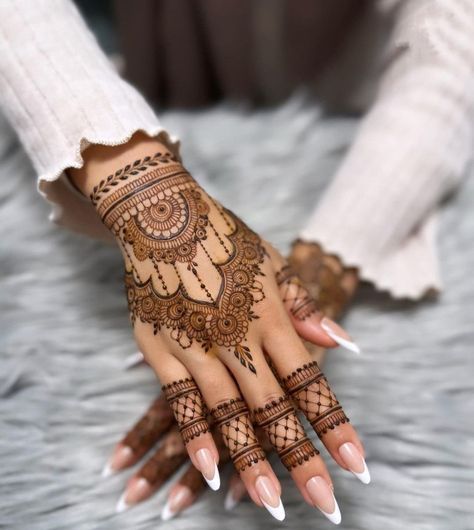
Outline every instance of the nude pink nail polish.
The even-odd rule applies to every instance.
[[[331,488],[324,478],[318,476],[310,478],[306,484],[306,488],[311,499],[316,507],[332,522],[337,525],[341,523],[341,515],[340,510]]]
[[[285,511],[279,495],[271,479],[265,476],[259,476],[255,483],[255,487],[260,499],[265,507],[273,517],[280,521],[283,521],[285,517]]]
[[[352,442],[347,442],[339,447],[339,453],[343,461],[354,475],[364,484],[369,484],[371,480],[370,474],[365,461],[357,447]]]

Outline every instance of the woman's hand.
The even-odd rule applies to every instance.
[[[217,464],[220,455],[209,429],[208,410],[219,430],[233,462],[251,498],[260,506],[264,506],[278,519],[284,519],[284,509],[280,499],[281,487],[255,434],[254,424],[263,429],[307,502],[317,507],[334,523],[340,521],[340,513],[332,491],[329,473],[317,450],[308,438],[296,414],[295,405],[304,413],[327,449],[339,465],[347,469],[341,450],[349,442],[362,459],[363,447],[323,375],[303,344],[301,337],[326,348],[339,342],[356,349],[341,328],[318,313],[313,301],[279,253],[255,234],[239,219],[206,194],[179,163],[162,149],[135,161],[127,149],[122,156],[128,160],[103,179],[94,178],[93,163],[73,179],[81,190],[88,193],[102,220],[115,236],[125,259],[127,296],[136,339],[142,352],[162,382],[191,460],[212,489],[218,489],[220,482]]]

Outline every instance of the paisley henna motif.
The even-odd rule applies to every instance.
[[[349,421],[338,401],[335,395],[330,388],[326,378],[315,361],[303,366],[291,374],[282,381],[282,385],[291,396],[305,415],[317,434],[320,438],[330,430]]]
[[[162,389],[166,396],[173,412],[185,444],[204,433],[209,432],[209,426],[206,419],[207,410],[200,392],[192,379],[184,379],[164,386],[163,385]]]
[[[265,454],[259,443],[250,420],[248,409],[242,399],[236,398],[220,404],[215,408],[211,410],[211,414],[222,435],[223,440],[229,451],[232,460],[237,471],[240,472],[266,458]]]
[[[194,342],[201,345],[206,352],[216,345],[232,351],[243,366],[256,373],[251,352],[244,344],[250,322],[258,317],[253,310],[253,305],[264,298],[263,287],[258,278],[266,254],[259,237],[239,219],[207,196],[179,163],[168,154],[158,155],[139,160],[105,179],[94,190],[91,197],[105,225],[114,233],[121,245],[126,261],[125,285],[132,322],[139,321],[153,325],[155,334],[165,327],[182,348],[189,348]]]
[[[305,434],[304,429],[288,397],[282,396],[280,399],[272,401],[262,408],[256,409],[254,413],[255,424],[262,428],[266,433],[271,444],[277,452],[280,457],[283,464],[289,471],[314,457],[319,453]]]

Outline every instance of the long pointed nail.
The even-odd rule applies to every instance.
[[[137,352],[132,354],[126,357],[123,363],[123,366],[125,370],[126,370],[130,369],[144,361],[144,354],[139,351]]]
[[[125,491],[120,498],[116,506],[116,512],[121,513],[128,509],[132,506],[144,500],[150,496],[153,491],[153,489],[148,481],[143,478],[132,478]]]
[[[131,448],[127,446],[119,445],[115,448],[111,457],[102,470],[101,475],[104,478],[106,478],[121,470],[126,467],[127,467],[133,463],[133,452]]]
[[[360,452],[354,444],[350,442],[347,442],[339,447],[339,453],[342,459],[352,473],[364,484],[369,484],[371,481],[371,476],[365,461]]]
[[[186,486],[182,485],[178,485],[172,490],[164,507],[161,513],[161,518],[163,521],[167,521],[173,518],[185,508],[191,504],[194,498],[192,491]]]
[[[285,519],[285,510],[280,497],[271,479],[265,476],[259,476],[254,484],[261,501],[270,514],[277,520],[282,521]]]
[[[306,488],[311,499],[316,507],[333,523],[337,525],[340,524],[342,518],[338,504],[330,487],[326,480],[319,476],[313,477],[306,482]]]
[[[338,344],[343,347],[359,355],[361,351],[359,347],[351,338],[344,329],[337,324],[332,320],[327,317],[325,317],[321,320],[320,324],[323,329],[327,334],[331,338]]]
[[[239,503],[243,497],[246,493],[246,488],[244,484],[240,478],[236,475],[234,475],[231,480],[228,491],[226,495],[224,504],[225,510],[230,511],[234,509]]]
[[[220,477],[218,469],[215,461],[211,453],[208,449],[204,448],[198,450],[195,454],[199,469],[210,488],[215,491],[219,490],[220,484]]]

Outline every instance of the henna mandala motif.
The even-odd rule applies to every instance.
[[[335,395],[330,388],[326,378],[315,361],[298,369],[282,381],[283,386],[299,406],[313,427],[315,431],[320,438],[330,430],[349,421],[338,401]]]
[[[230,455],[236,469],[240,472],[260,461],[265,459],[265,454],[260,446],[249,417],[249,412],[242,399],[238,398],[220,404],[215,408],[211,410],[211,414],[222,435],[225,444],[229,450]]]
[[[292,315],[299,320],[304,320],[313,314],[317,311],[317,306],[314,300],[303,286],[298,276],[289,265],[284,265],[281,270],[276,273],[276,277],[277,283],[280,289],[283,301]]]
[[[90,195],[104,223],[114,234],[120,243],[126,259],[125,285],[132,322],[138,321],[153,324],[155,334],[163,327],[169,329],[172,337],[185,349],[197,342],[207,351],[214,345],[229,348],[244,366],[256,374],[250,349],[244,345],[250,321],[259,317],[253,311],[253,305],[264,298],[263,287],[257,277],[262,275],[261,267],[266,254],[259,237],[238,218],[208,197],[179,163],[167,154],[159,154],[137,161],[100,182]],[[204,280],[203,265],[207,272],[212,269],[214,278]]]
[[[265,406],[266,407],[254,410],[254,415],[255,423],[265,431],[271,444],[275,449],[280,457],[283,464],[289,471],[319,454],[318,450],[314,447],[312,443],[305,434],[304,429],[288,397],[282,396],[279,400],[275,400]]]
[[[183,440],[185,444],[204,433],[209,432],[209,427],[206,418],[207,411],[200,392],[192,379],[185,379],[161,387],[167,398],[179,427]]]

